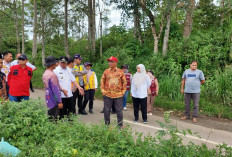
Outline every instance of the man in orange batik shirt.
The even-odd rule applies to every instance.
[[[125,94],[126,90],[127,82],[124,73],[121,69],[117,68],[118,59],[115,57],[109,57],[111,58],[107,59],[109,64],[109,69],[106,69],[101,79],[101,91],[104,97],[104,114],[105,124],[108,125],[110,124],[110,114],[112,107],[113,103],[114,104],[117,116],[118,127],[119,125],[120,129],[123,125],[123,95]]]

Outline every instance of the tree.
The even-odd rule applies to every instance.
[[[96,29],[95,14],[95,0],[88,0],[88,36],[89,48],[91,57],[94,58],[95,54],[96,44],[95,37],[96,39]]]
[[[42,34],[42,66],[44,66],[45,62],[45,10],[44,12],[45,8],[44,10],[45,6],[45,1],[43,0],[41,0],[41,20]]]
[[[24,28],[25,24],[24,17],[24,0],[22,0],[22,52],[24,55],[25,51],[25,35]]]
[[[65,42],[64,40],[65,46],[65,50],[66,56],[70,57],[68,45],[68,0],[65,0],[65,28],[64,26],[65,34]]]
[[[155,17],[150,9],[147,7],[146,0],[139,0],[141,6],[143,10],[147,15],[149,18],[152,31],[152,33],[154,40],[154,53],[157,54],[158,54],[158,44],[161,34],[163,30],[164,24],[164,17],[161,17],[161,22],[160,26],[159,33],[156,33],[159,31],[156,29],[155,22]]]
[[[33,45],[32,52],[33,64],[35,64],[35,60],[37,53],[37,0],[34,0],[34,10],[33,25]]]
[[[195,9],[195,0],[189,0],[187,1],[188,3],[186,11],[186,18],[184,24],[184,28],[183,37],[189,37],[191,35],[193,22],[193,16]]]

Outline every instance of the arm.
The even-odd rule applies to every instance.
[[[205,82],[205,78],[203,72],[201,72],[200,77],[201,82],[200,80],[201,84],[204,84]]]
[[[72,73],[69,73],[69,77],[71,82],[72,83],[76,86],[79,91],[81,95],[84,95],[84,91],[83,88],[81,88],[79,84],[77,82],[75,78]]]
[[[201,84],[204,84],[205,82],[205,80],[203,80],[202,79]]]
[[[95,85],[95,89],[96,91],[98,87],[98,83],[96,73],[94,75]]]
[[[158,96],[159,90],[159,86],[158,81],[159,80],[155,79],[156,92],[156,96]]]
[[[184,94],[184,90],[185,82],[185,78],[182,79],[181,88],[181,93]]]
[[[58,105],[59,104],[62,103],[61,92],[61,91],[58,79],[56,75],[53,75],[51,78],[51,83],[52,81],[51,86],[51,87],[53,94],[54,99]]]
[[[101,79],[101,91],[104,96],[106,92],[105,87],[106,77],[105,76],[105,72],[104,72]]]
[[[127,81],[125,76],[123,72],[122,77],[122,82],[123,88],[122,86],[123,89],[122,91],[124,95],[127,89]]]
[[[10,88],[10,82],[12,77],[13,67],[10,68],[10,73],[8,74],[7,83]]]

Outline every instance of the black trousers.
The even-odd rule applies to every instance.
[[[57,119],[60,113],[58,107],[58,105],[55,106],[55,107],[49,110],[48,109],[48,114],[50,119]]]
[[[33,90],[33,87],[31,79],[30,82],[30,89]]]
[[[71,98],[62,98],[63,108],[64,109],[60,109],[60,117],[63,118],[64,118],[65,114],[67,117],[70,113],[74,113],[73,97],[69,97]]]
[[[147,121],[147,97],[142,99],[138,98],[134,98],[133,96],[134,115],[136,121],[140,120],[139,119],[139,109],[141,105],[141,109],[143,121]]]
[[[76,102],[78,98],[78,112],[81,112],[83,109],[83,97],[84,96],[80,95],[78,88],[73,94],[73,99],[75,106],[75,114],[76,112]],[[83,89],[85,88],[83,87],[82,87]]]
[[[83,108],[82,107],[83,111],[86,107],[89,101],[89,109],[93,109],[93,104],[95,93],[95,89],[89,89],[91,90],[86,90],[85,93],[84,97]]]
[[[113,103],[116,111],[117,117],[117,125],[121,127],[122,125],[123,127],[123,97],[119,98],[111,98],[104,96],[104,114],[105,124],[108,125],[110,124],[110,115],[112,107]]]

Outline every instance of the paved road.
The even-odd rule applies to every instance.
[[[178,116],[173,115],[171,118],[171,125],[175,125],[179,131],[189,129],[194,133],[197,133],[197,135],[193,135],[187,134],[183,139],[184,143],[192,142],[196,144],[201,144],[205,143],[209,148],[215,148],[216,145],[224,143],[232,147],[232,122],[228,120],[227,121],[223,120],[223,121],[211,118],[199,118],[199,123],[193,124],[190,120],[184,121],[180,121]],[[155,136],[157,131],[163,129],[159,126],[158,122],[164,122],[163,113],[160,111],[154,111],[154,115],[148,117],[148,124],[143,124],[141,118],[141,113],[140,115],[140,119],[139,123],[134,123],[133,120],[134,119],[133,112],[133,107],[129,106],[127,111],[124,111],[124,125],[129,125],[133,131],[141,133],[145,136],[150,135]],[[103,118],[103,114],[99,112],[103,109],[103,102],[100,100],[95,100],[94,105],[94,114],[82,115],[79,116],[79,120],[87,124],[98,124],[103,123],[104,119]],[[36,88],[35,93],[31,93],[31,99],[35,99],[39,97],[44,100],[44,91]],[[115,114],[111,116],[111,122],[115,122],[116,116]],[[182,134],[179,135],[182,136]]]

